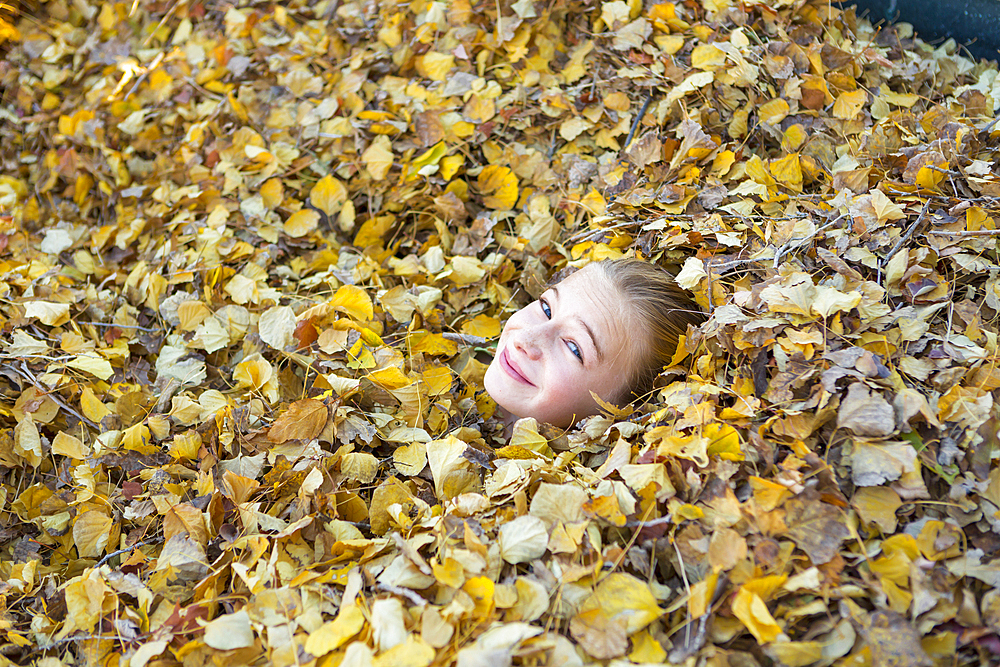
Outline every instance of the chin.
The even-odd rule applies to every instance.
[[[515,405],[505,393],[503,390],[503,381],[504,383],[503,371],[495,360],[488,368],[484,376],[483,383],[484,388],[490,397],[497,405],[504,415],[512,421],[528,415],[523,414],[522,406]]]

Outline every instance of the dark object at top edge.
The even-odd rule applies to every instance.
[[[853,0],[834,3],[842,7],[856,5],[858,16],[865,16],[875,24],[882,20],[893,22],[903,21],[912,24],[917,37],[932,43],[952,37],[976,58],[1000,61],[1000,0]]]

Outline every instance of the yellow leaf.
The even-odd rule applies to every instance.
[[[455,59],[453,55],[430,51],[416,58],[416,69],[421,75],[436,81],[444,81],[452,68],[454,67]]]
[[[126,429],[123,433],[122,443],[124,448],[129,450],[148,455],[156,452],[160,449],[155,445],[151,444],[151,437],[149,429],[144,423],[140,423]]]
[[[98,570],[91,569],[88,576],[78,576],[71,580],[64,588],[67,624],[64,628],[71,631],[77,629],[89,632],[93,631],[102,614],[105,595],[108,589],[104,581],[100,576]]]
[[[385,651],[371,662],[372,667],[427,667],[434,661],[436,653],[432,647],[425,642],[418,636],[411,634],[402,642]]]
[[[451,388],[453,380],[454,372],[446,366],[430,366],[423,371],[422,376],[427,387],[428,395],[432,396],[436,396],[447,393]]]
[[[375,371],[369,374],[368,378],[375,384],[385,389],[398,389],[410,384],[414,381],[407,377],[399,368],[392,366]]]
[[[848,120],[852,120],[857,117],[867,100],[867,93],[862,88],[854,91],[845,91],[838,96],[833,107],[833,115],[837,118]]]
[[[342,285],[338,289],[330,303],[332,308],[346,314],[357,321],[363,322],[370,321],[374,314],[374,308],[371,299],[365,291],[353,285]]]
[[[705,467],[709,464],[707,452],[708,439],[702,435],[694,434],[689,436],[672,434],[670,427],[656,427],[645,433],[644,438],[646,442],[655,445],[658,457],[677,457],[693,461],[700,467]]]
[[[713,44],[705,44],[703,43],[696,46],[691,53],[691,65],[696,68],[707,71],[714,71],[719,69],[726,64],[727,54]],[[764,119],[764,114],[762,113],[760,118]]]
[[[248,613],[244,608],[234,613],[222,615],[208,623],[205,627],[203,638],[207,646],[218,650],[228,650],[251,647],[254,642],[254,634]]]
[[[85,416],[92,421],[99,424],[103,418],[112,413],[112,411],[100,401],[89,387],[84,387],[81,393],[80,402],[81,408]]]
[[[368,484],[372,482],[378,472],[379,462],[372,454],[360,452],[354,452],[343,455],[340,461],[340,472],[347,480],[359,482],[363,484]]]
[[[596,188],[591,187],[589,191],[581,200],[581,205],[591,214],[596,216],[603,215],[606,211],[607,203],[602,194]]]
[[[284,199],[283,186],[280,180],[276,178],[268,179],[261,187],[260,191],[264,204],[268,208],[273,209],[281,205]]]
[[[196,300],[182,302],[177,308],[177,317],[180,321],[179,327],[184,331],[193,331],[205,320],[212,315],[212,311],[204,302]]]
[[[51,326],[59,326],[69,321],[69,316],[70,306],[66,303],[56,303],[41,300],[28,302],[24,304],[26,318],[36,318],[46,325]]]
[[[478,259],[474,257],[460,256],[456,255],[452,260],[451,265],[451,271],[447,273],[447,277],[457,285],[462,286],[471,284],[480,281],[486,274],[486,270]]]
[[[348,192],[345,186],[337,179],[330,174],[320,179],[311,190],[309,196],[312,205],[330,216],[341,210],[348,197]]]
[[[304,208],[292,214],[284,223],[284,232],[289,236],[296,238],[302,237],[317,229],[320,218],[319,213],[311,209]]]
[[[396,468],[402,475],[409,476],[413,476],[418,474],[423,470],[427,463],[426,446],[424,442],[414,442],[409,444],[400,446],[395,449],[393,453],[393,462]]]
[[[52,443],[52,454],[68,456],[75,459],[81,460],[87,458],[91,453],[90,449],[78,438],[61,430],[55,437]]]
[[[802,642],[776,642],[769,645],[765,650],[768,655],[787,667],[803,667],[814,664],[823,657],[823,642],[813,641],[804,641]]]
[[[465,159],[464,155],[454,155],[442,158],[440,162],[439,173],[442,178],[447,181],[450,181],[464,163]]]
[[[394,157],[391,147],[391,141],[384,135],[378,135],[362,154],[361,158],[364,163],[367,170],[373,179],[377,181],[385,178],[392,166]]]
[[[179,434],[174,437],[169,447],[169,451],[172,457],[176,459],[196,459],[202,445],[202,437],[197,431],[191,430],[181,434]]]
[[[501,331],[501,324],[499,320],[484,314],[479,314],[474,318],[462,324],[461,329],[462,333],[489,339],[498,336]]]
[[[490,165],[482,170],[478,177],[478,186],[484,196],[483,203],[486,207],[494,209],[511,209],[516,204],[518,197],[518,183],[517,178],[508,166]]]
[[[6,41],[16,42],[21,40],[21,35],[18,29],[10,23],[2,18],[0,18],[0,44],[2,44]]]
[[[663,615],[663,611],[658,606],[649,584],[627,574],[621,573],[613,573],[602,579],[593,592],[580,607],[578,613],[582,615],[589,612],[596,613],[606,622],[624,621],[627,634],[635,634]]]
[[[777,181],[797,192],[801,192],[802,188],[803,176],[800,164],[798,153],[793,153],[785,157],[771,161],[770,166],[771,173]]]
[[[763,600],[756,594],[742,587],[732,604],[733,614],[741,621],[760,643],[764,644],[774,641],[782,632],[781,628],[768,610]]]
[[[948,162],[940,162],[936,164],[921,167],[917,173],[915,182],[918,186],[929,189],[936,189],[946,175],[945,171],[948,167]]]
[[[901,206],[892,201],[880,190],[876,189],[871,191],[871,203],[876,214],[879,223],[894,220],[905,219],[906,215]]]
[[[87,354],[75,358],[67,362],[66,365],[77,370],[88,373],[102,380],[108,380],[114,373],[112,366],[108,361],[94,354]]]
[[[42,463],[42,447],[40,435],[34,422],[31,417],[26,415],[15,427],[14,432],[14,449],[15,453],[24,458],[32,467],[36,467]]]
[[[411,339],[410,348],[414,352],[421,352],[431,355],[436,355],[450,356],[458,353],[458,347],[456,342],[444,338],[441,334],[432,334],[425,332],[414,332],[409,335]]]
[[[704,428],[703,434],[709,441],[706,453],[710,456],[717,455],[726,460],[737,461],[743,461],[744,457],[740,447],[740,441],[738,433],[735,428],[727,424],[711,423]]]
[[[788,115],[790,108],[788,102],[781,98],[775,98],[764,104],[757,110],[761,121],[771,125],[776,125],[782,121]]]
[[[627,112],[630,107],[630,101],[627,95],[623,92],[612,92],[604,97],[603,103],[606,108],[619,112]]]
[[[348,640],[362,630],[366,621],[363,613],[358,606],[352,604],[342,606],[336,619],[321,626],[309,635],[305,645],[305,650],[313,656],[321,657],[340,647]]]
[[[451,558],[446,558],[444,563],[433,562],[431,565],[434,576],[441,584],[454,588],[459,588],[465,583],[464,569],[461,563]]]
[[[655,640],[647,630],[643,630],[635,635],[631,638],[632,650],[629,654],[629,658],[633,663],[642,664],[660,664],[666,662],[667,654],[659,642]]]
[[[109,540],[113,519],[100,510],[90,510],[81,513],[76,517],[73,527],[73,541],[81,558],[97,558],[104,552]]]
[[[806,131],[801,124],[795,123],[787,128],[783,135],[781,145],[782,149],[790,153],[798,150],[808,138]]]
[[[240,387],[248,387],[254,389],[261,389],[271,378],[273,371],[271,364],[258,353],[254,353],[246,358],[236,366],[233,372],[233,379]]]
[[[473,600],[475,604],[474,613],[475,618],[485,619],[490,616],[494,608],[494,601],[495,585],[493,581],[486,577],[476,577],[468,580],[462,588]]]
[[[750,483],[755,503],[765,512],[769,512],[775,509],[786,499],[791,496],[791,491],[786,487],[770,480],[754,476],[750,476]]]
[[[353,244],[360,249],[380,242],[382,238],[391,227],[395,221],[394,215],[382,215],[373,217],[363,223],[355,237]]]
[[[438,142],[412,161],[410,165],[410,170],[421,175],[431,175],[437,171],[437,166],[447,152],[447,145],[443,142]]]

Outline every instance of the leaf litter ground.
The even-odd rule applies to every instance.
[[[3,171],[0,181],[3,351],[0,384],[0,660],[8,665],[558,665],[660,663],[711,665],[980,665],[1000,661],[1000,494],[997,320],[1000,305],[997,65],[915,40],[905,25],[879,30],[824,2],[502,3],[437,2],[109,3],[43,3],[32,17],[0,19]],[[491,337],[559,270],[632,252],[674,269],[711,319],[688,334],[648,404],[595,417],[564,433],[525,421],[502,439],[481,383]]]

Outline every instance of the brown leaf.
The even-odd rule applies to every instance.
[[[872,437],[885,437],[895,432],[895,414],[891,405],[879,394],[870,390],[862,383],[856,382],[849,386],[847,397],[841,402],[837,422],[838,427],[848,428],[858,435]]]
[[[606,660],[623,655],[628,647],[628,641],[626,633],[626,621],[622,618],[607,619],[599,610],[593,610],[585,614],[574,616],[570,623],[570,632],[588,654],[599,660]]]
[[[302,399],[291,404],[286,412],[277,418],[268,432],[268,439],[275,443],[281,443],[291,440],[310,440],[318,436],[323,430],[326,425],[329,414],[329,408],[323,402],[315,399]]]
[[[786,512],[785,523],[789,528],[787,534],[801,549],[807,553],[814,564],[819,565],[829,562],[837,553],[840,544],[851,535],[844,521],[843,513],[831,506],[816,499],[810,498],[805,496],[787,500],[784,506]]]
[[[910,623],[900,614],[890,610],[880,610],[870,614],[868,618],[859,623],[860,634],[871,651],[873,667],[929,667],[934,664],[921,645],[920,636]]]

